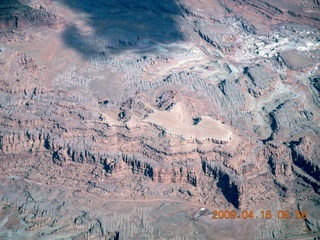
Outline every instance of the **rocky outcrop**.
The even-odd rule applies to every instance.
[[[0,38],[5,36],[10,39],[16,34],[21,33],[23,29],[29,25],[43,26],[56,29],[60,27],[65,23],[62,17],[56,14],[49,11],[46,11],[43,5],[38,6],[38,8],[32,8],[26,5],[19,3],[19,1],[5,1],[1,7],[1,11],[2,13],[0,17],[0,30],[4,33],[0,35]],[[13,8],[15,12],[11,12]]]
[[[285,102],[278,105],[275,110],[270,113],[271,125],[272,130],[278,135],[285,134],[287,137],[301,133],[309,129],[313,131],[317,132],[317,124],[315,120],[313,112],[309,111],[304,108],[304,104],[299,99],[293,99]]]
[[[318,106],[319,108],[320,106],[320,76],[315,76],[310,78],[311,85],[311,89],[313,93],[313,97],[314,101]]]
[[[242,178],[243,177],[237,176],[237,174],[224,166],[216,162],[212,161],[211,162],[203,161],[202,163],[202,167],[204,174],[214,177],[217,181],[217,185],[221,190],[225,197],[233,206],[237,208],[241,208],[242,206],[242,199],[244,198],[243,193],[244,195],[244,184]]]
[[[171,91],[166,91],[161,94],[161,95],[156,98],[156,104],[158,108],[158,109],[165,110],[170,110],[172,108],[175,103],[175,98],[178,93],[176,90],[169,90]]]
[[[244,73],[248,75],[248,76],[252,81],[254,85],[261,89],[264,89],[270,86],[270,84],[272,81],[273,80],[271,75],[266,71],[264,70],[262,66],[258,65],[256,65],[251,67],[247,67],[244,69]]]
[[[318,96],[319,84],[317,66],[319,38],[318,21],[314,12],[306,12],[292,2],[234,0],[212,1],[107,1],[16,1],[2,0],[0,6],[0,156],[0,219],[8,219],[1,222],[0,237],[19,239],[25,229],[45,238],[168,239],[207,239],[215,235],[227,239],[239,235],[211,228],[204,214],[194,219],[189,212],[202,212],[205,206],[212,210],[241,209],[246,210],[269,209],[274,213],[280,209],[295,209],[299,202],[318,205],[320,173]],[[317,217],[303,221],[288,221],[295,226],[288,227],[287,221],[262,221],[233,221],[232,230],[239,230],[247,239],[285,238],[294,231],[297,236],[304,234],[306,229],[317,232],[319,227]],[[6,204],[11,204],[18,212],[8,213]],[[20,228],[10,227],[14,222],[27,224]]]
[[[291,177],[292,175],[292,167],[291,152],[289,148],[285,145],[280,143],[271,142],[270,144],[269,142],[270,152],[269,163],[272,170],[272,173],[277,177],[285,176],[286,177]]]
[[[193,167],[167,167],[152,163],[148,163],[146,160],[144,161],[133,155],[121,154],[123,155],[108,156],[104,163],[104,168],[106,172],[112,175],[116,175],[124,171],[124,172],[129,171],[137,175],[143,175],[150,178],[153,182],[164,183],[180,183],[184,184],[188,183],[198,188],[198,182],[201,175],[201,169],[196,169]],[[100,162],[103,161],[101,157]],[[143,158],[142,156],[139,157]]]
[[[320,161],[319,163],[320,156],[318,151],[316,150],[319,146],[315,143],[313,139],[309,137],[305,137],[296,142],[291,142],[290,146],[292,153],[292,159],[294,164],[298,169],[295,170],[296,173],[306,181],[312,185],[318,193],[320,190],[320,183],[319,185],[320,177]]]
[[[223,52],[228,54],[229,53],[234,53],[239,47],[236,43],[235,45],[236,36],[232,34],[228,34],[220,32],[222,27],[223,26],[218,25],[216,26],[214,25],[210,28],[213,29],[217,28],[216,32],[205,28],[203,29],[200,28],[198,31],[200,37],[210,44],[214,47]]]

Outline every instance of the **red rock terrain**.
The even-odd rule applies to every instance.
[[[57,0],[11,1],[5,0],[0,3],[0,196],[0,238],[10,239],[317,239],[320,235],[320,130],[319,91],[320,25],[318,1],[229,0],[215,1],[111,1],[71,1]],[[211,219],[213,210],[253,211],[258,218],[248,219]],[[290,210],[292,218],[283,220],[276,216],[278,210]],[[272,219],[261,219],[261,210],[272,210]],[[309,212],[305,219],[295,219],[296,210]]]

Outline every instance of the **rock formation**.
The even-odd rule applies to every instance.
[[[67,1],[59,0],[9,1],[0,2],[0,175],[0,238],[21,239],[25,236],[32,238],[115,239],[208,239],[215,234],[222,239],[231,239],[238,235],[240,239],[277,239],[303,237],[319,237],[320,152],[319,77],[319,3],[315,1],[272,1],[244,0],[202,1],[186,0],[157,2],[153,1]],[[254,211],[258,215],[263,210],[273,211],[273,220],[258,219],[212,220],[212,210]],[[309,212],[304,219],[281,220],[275,216],[279,210]]]

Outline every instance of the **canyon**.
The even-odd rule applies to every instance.
[[[318,1],[272,0],[204,0],[122,1],[104,0],[52,0],[2,0],[0,6],[0,239],[242,239],[320,239],[320,69],[320,6]],[[212,219],[212,210],[254,211],[256,216],[263,210],[273,212],[273,219]],[[306,219],[278,219],[276,212],[285,210],[309,212]]]

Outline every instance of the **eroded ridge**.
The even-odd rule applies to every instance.
[[[63,1],[34,0],[30,1],[1,1],[0,10],[0,238],[9,239],[37,238],[112,239],[211,239],[213,235],[223,239],[278,239],[319,236],[320,143],[319,86],[319,4],[315,1],[249,1],[245,0],[201,1],[186,0],[172,1],[119,1],[97,0]],[[283,210],[308,212],[306,219],[246,219],[213,221],[211,212],[215,209],[259,212],[269,210],[275,213]]]

